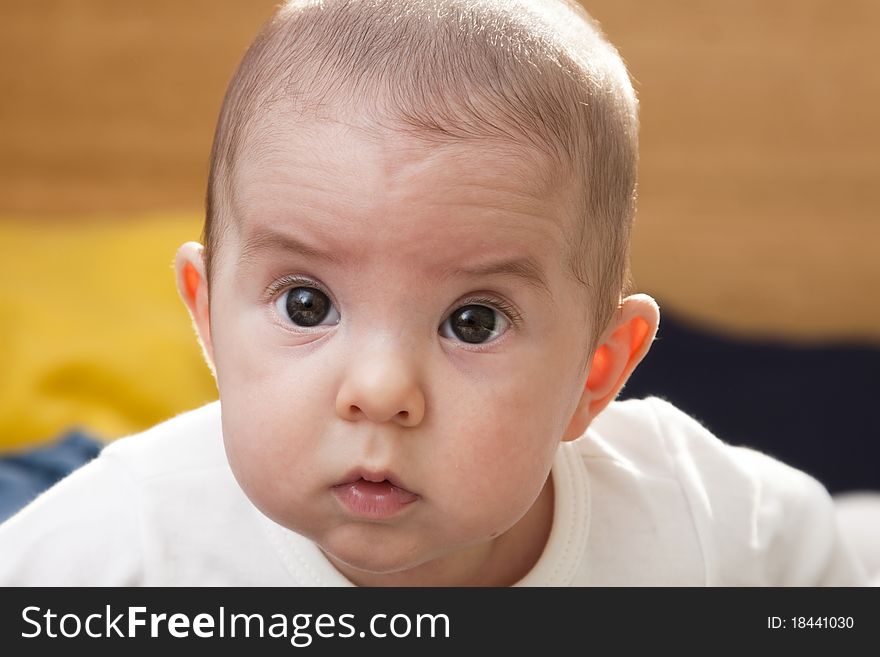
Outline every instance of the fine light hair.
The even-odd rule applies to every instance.
[[[629,242],[635,207],[638,152],[637,101],[623,61],[592,19],[575,0],[290,0],[281,6],[248,48],[227,89],[215,134],[210,163],[203,239],[208,280],[222,234],[230,227],[235,195],[235,168],[239,158],[272,146],[271,115],[314,120],[327,110],[355,113],[378,130],[396,130],[429,145],[472,144],[479,149],[496,144],[537,152],[546,166],[528,170],[538,180],[571,181],[572,199],[568,270],[584,287],[594,343],[629,288]]]

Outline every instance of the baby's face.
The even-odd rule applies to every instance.
[[[379,573],[418,573],[479,570],[495,544],[530,511],[545,487],[555,451],[584,388],[582,365],[590,337],[583,288],[569,275],[565,193],[537,187],[522,156],[472,145],[432,149],[392,133],[380,143],[345,125],[322,121],[279,134],[271,151],[240,161],[234,184],[234,217],[216,255],[210,310],[212,349],[221,400],[226,449],[236,478],[255,505],[277,522],[310,538],[353,580]]]

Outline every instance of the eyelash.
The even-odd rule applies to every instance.
[[[481,305],[490,307],[497,310],[506,316],[513,326],[519,326],[522,321],[522,316],[513,306],[500,299],[484,297],[470,297],[456,304],[454,308],[458,308],[469,305]]]
[[[514,327],[520,326],[522,322],[522,315],[515,307],[499,298],[492,298],[480,296],[466,298],[454,306],[453,310],[468,305],[481,305],[493,308],[505,315]],[[285,276],[270,284],[266,289],[265,295],[267,300],[272,300],[278,295],[290,288],[303,286],[316,288],[328,296],[335,305],[336,303],[329,291],[322,285],[314,280],[298,276]]]
[[[278,295],[290,288],[299,287],[311,287],[319,290],[326,295],[336,304],[328,290],[322,285],[314,280],[298,276],[286,276],[271,283],[266,289],[265,295],[267,301],[273,299]]]

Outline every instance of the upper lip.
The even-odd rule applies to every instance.
[[[374,470],[358,467],[348,472],[336,485],[339,486],[350,484],[362,479],[369,482],[381,482],[385,481],[398,488],[412,492],[394,473],[388,470]]]

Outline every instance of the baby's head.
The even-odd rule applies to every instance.
[[[637,156],[637,104],[622,61],[584,12],[569,0],[296,0],[283,6],[249,49],[226,94],[212,153],[204,247],[188,242],[177,255],[178,282],[218,380],[226,450],[235,476],[254,504],[273,520],[314,540],[341,571],[358,583],[511,583],[535,562],[547,538],[553,506],[548,476],[559,441],[575,439],[615,396],[650,345],[658,323],[656,304],[642,295],[627,297],[629,236],[634,210]]]
[[[228,90],[213,147],[204,238],[207,272],[210,279],[214,257],[221,251],[223,233],[236,219],[234,200],[237,167],[275,150],[279,131],[304,134],[317,122],[348,122],[383,143],[393,136],[429,151],[447,145],[459,152],[497,150],[537,188],[558,192],[569,212],[567,263],[573,276],[582,283],[594,328],[604,326],[617,306],[627,281],[629,233],[633,215],[638,153],[636,100],[621,59],[578,5],[564,0],[477,0],[449,2],[444,0],[325,2],[302,0],[286,3],[248,51]]]

